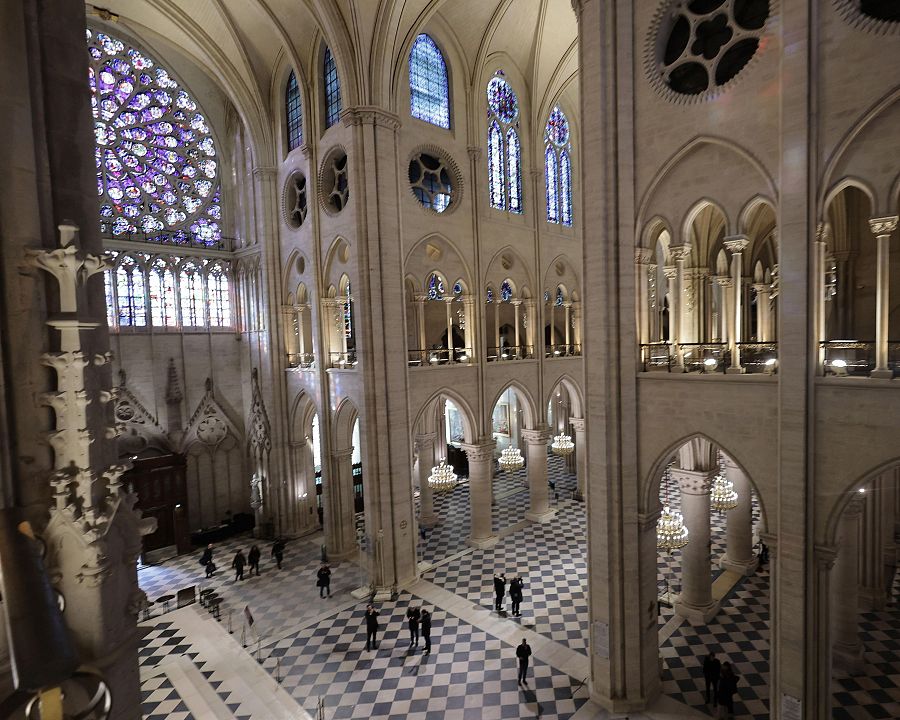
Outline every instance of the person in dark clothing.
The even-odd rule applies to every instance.
[[[246,561],[244,556],[241,550],[238,550],[233,560],[232,565],[236,573],[235,578],[235,582],[244,579],[243,574]]]
[[[326,563],[322,563],[317,573],[317,585],[320,590],[320,598],[325,597],[326,593],[329,598],[331,597],[330,588],[330,580],[331,572],[330,568]]]
[[[421,632],[424,643],[424,653],[429,655],[431,648],[431,613],[426,609],[421,610]]]
[[[509,594],[512,606],[512,616],[521,616],[520,607],[523,597],[523,591],[524,581],[519,577],[514,577],[509,584]]]
[[[529,664],[529,659],[532,654],[532,651],[525,638],[516,650],[516,654],[518,659],[518,684],[527,686],[528,684],[526,676]]]
[[[379,628],[378,617],[378,612],[370,603],[367,607],[365,615],[367,636],[366,645],[366,651],[370,651],[370,647],[374,647],[374,649],[378,650],[377,637],[377,632]]]
[[[214,573],[216,568],[213,559],[213,545],[209,544],[201,556],[200,561],[201,566],[204,566],[206,573],[206,578],[210,578]]]
[[[733,697],[737,690],[737,685],[738,679],[732,668],[731,664],[727,661],[722,664],[718,690],[719,718],[732,718],[734,714],[734,701]]]
[[[283,540],[278,539],[273,543],[271,555],[276,561],[277,567],[280,570],[282,566],[285,544]]]
[[[255,569],[257,577],[259,576],[259,566],[261,553],[257,545],[253,545],[248,554],[249,573],[252,578]]]
[[[718,696],[721,667],[721,663],[715,656],[715,652],[710,652],[705,658],[703,662],[703,673],[705,681],[706,693],[706,703],[716,706],[718,702]]]
[[[410,647],[417,647],[419,639],[419,628],[421,616],[421,613],[418,607],[409,607],[406,613],[410,635]]]
[[[503,612],[503,602],[507,583],[504,572],[494,576],[495,608],[498,613]]]

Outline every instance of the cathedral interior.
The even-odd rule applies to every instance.
[[[0,7],[0,564],[0,719],[109,720],[437,719],[684,720],[720,717],[825,720],[900,719],[900,393],[900,159],[900,3],[895,0],[101,0],[6,0]],[[366,609],[377,611],[377,641],[370,649]],[[419,645],[417,610],[431,611]]]

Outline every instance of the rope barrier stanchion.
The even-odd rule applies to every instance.
[[[246,648],[247,647],[246,638],[246,625],[245,622],[242,626],[241,637],[241,641],[242,647]]]

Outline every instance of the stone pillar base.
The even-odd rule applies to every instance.
[[[573,493],[573,499],[577,501],[582,502],[586,499],[584,495],[580,490],[576,489]]]
[[[556,509],[551,508],[543,512],[537,513],[529,511],[525,512],[524,518],[530,521],[540,523],[547,523],[554,519],[557,513]]]
[[[427,515],[419,517],[419,525],[428,528],[432,528],[438,524],[439,518],[435,515]]]
[[[719,567],[724,570],[734,572],[740,575],[748,577],[754,575],[758,567],[758,560],[755,556],[746,561],[732,561],[725,555],[719,560]]]
[[[469,546],[481,549],[486,549],[494,546],[499,542],[499,538],[496,534],[481,538],[470,538],[466,541]]]
[[[686,619],[693,625],[704,625],[710,622],[717,614],[719,607],[719,602],[714,600],[704,606],[695,606],[686,602],[679,598],[674,602],[674,609],[676,614]]]
[[[861,644],[851,645],[845,645],[842,643],[836,643],[833,647],[833,661],[835,666],[850,675],[855,676],[864,674],[866,664]]]
[[[374,597],[374,601],[379,603],[383,602],[387,602],[391,600],[393,596],[392,588],[388,587],[377,587],[375,591]]]
[[[363,586],[355,589],[350,592],[351,596],[359,600],[368,599],[372,594],[372,589],[368,586]]]
[[[746,374],[746,369],[742,367],[728,367],[725,372],[728,374]]]
[[[877,368],[870,372],[870,378],[887,379],[893,379],[893,369],[888,368],[881,369]]]
[[[326,548],[328,560],[329,563],[345,561],[356,557],[359,553],[359,549],[355,546],[345,551],[336,552]]]

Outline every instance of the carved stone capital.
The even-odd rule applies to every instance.
[[[572,428],[574,432],[578,433],[586,431],[586,418],[570,418],[570,423]]]
[[[677,269],[673,266],[665,266],[663,270],[665,276],[667,280],[674,280],[677,274]]]
[[[682,493],[690,495],[709,495],[711,488],[715,470],[703,471],[684,470],[679,468],[671,468],[671,478],[677,482]]]
[[[467,152],[470,158],[477,161],[482,155],[482,148],[479,146],[467,146]]]
[[[496,442],[492,440],[491,441],[474,444],[461,444],[462,449],[466,452],[469,463],[488,462],[492,462],[494,451],[496,446]]]
[[[670,246],[669,250],[676,261],[684,261],[690,256],[692,248],[690,244],[682,244],[680,245]]]
[[[727,237],[724,240],[723,246],[733,254],[740,254],[746,249],[749,244],[749,240],[746,235],[741,234]]]
[[[896,230],[898,223],[898,215],[868,219],[871,232],[878,237],[889,235]]]
[[[335,450],[331,451],[331,457],[336,460],[351,459],[355,448],[351,446],[351,447],[343,449]]]
[[[430,447],[434,447],[437,437],[436,433],[427,433],[423,434],[417,434],[415,437],[415,447],[416,451],[421,451]]]
[[[269,180],[274,180],[277,176],[278,168],[266,166],[261,166],[259,167],[254,167],[252,171],[254,178]]]
[[[347,127],[366,124],[384,127],[393,131],[398,130],[402,124],[400,118],[396,115],[376,106],[356,106],[345,109],[341,114],[340,118],[343,124]]]
[[[640,264],[647,264],[652,259],[653,255],[653,250],[649,248],[637,247],[634,254],[635,263]]]
[[[733,283],[731,276],[720,276],[711,276],[710,279],[713,283],[721,287],[732,287]]]
[[[542,428],[521,430],[521,435],[526,444],[531,445],[547,445],[553,437],[552,431],[549,428],[546,427]]]

